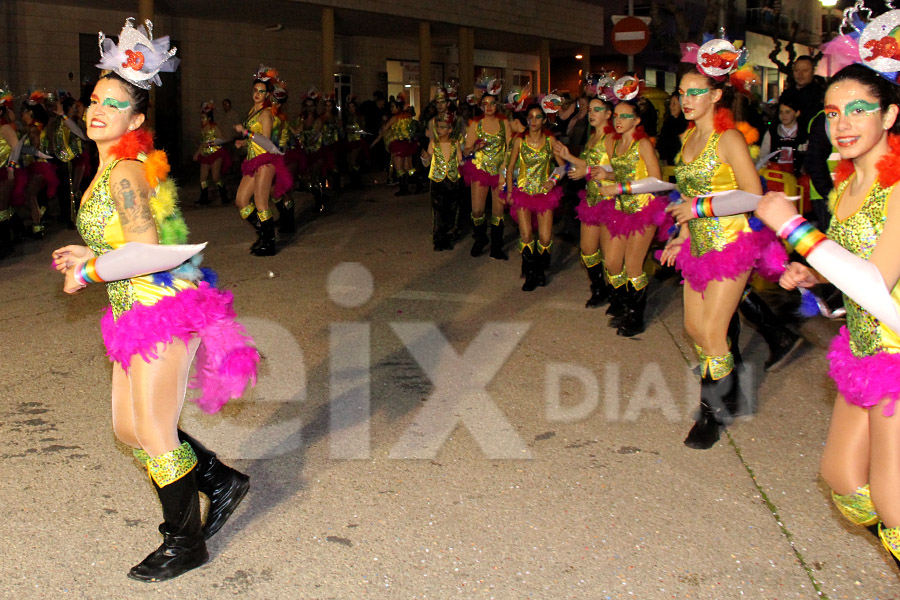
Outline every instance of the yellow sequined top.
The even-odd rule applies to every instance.
[[[54,155],[61,161],[67,163],[82,154],[82,140],[76,135],[66,126],[64,117],[60,117],[56,123],[53,138]]]
[[[286,148],[290,138],[290,134],[285,117],[282,113],[273,113],[273,120],[271,138],[276,145],[281,149],[285,149]]]
[[[518,170],[516,183],[516,187],[521,191],[531,195],[546,194],[543,185],[549,178],[552,169],[550,167],[553,156],[550,137],[546,135],[544,141],[540,148],[536,149],[529,145],[526,138],[522,139],[519,150],[516,166]]]
[[[646,165],[639,155],[639,140],[634,140],[624,154],[620,155],[614,154],[618,148],[619,141],[614,145],[613,155],[608,158],[614,170],[616,182],[623,183],[634,181],[648,177]],[[652,198],[652,194],[642,194],[638,195],[622,194],[616,197],[616,209],[627,214],[635,214],[644,208]]]
[[[26,133],[24,147],[29,148],[33,148],[47,154],[51,154],[48,134],[47,129],[36,123],[30,127],[30,131]],[[21,156],[20,161],[23,166],[28,166],[35,162],[47,162],[47,159],[41,158],[29,152],[23,151]],[[36,148],[33,142],[33,137],[37,137],[38,142]]]
[[[346,123],[346,138],[348,142],[353,142],[361,140],[364,131],[360,124],[357,115],[348,115]]]
[[[449,142],[450,146],[450,156],[444,156],[441,142],[436,139],[432,142],[434,149],[434,153],[432,157],[429,173],[429,177],[432,181],[439,182],[448,179],[453,182],[458,181],[460,175],[459,170],[459,162],[460,144],[458,140],[453,139]]]
[[[6,140],[1,134],[0,137],[0,168],[5,168],[8,164],[10,153],[11,155],[12,148]]]
[[[334,119],[330,120],[322,120],[322,146],[328,146],[338,143],[340,136],[340,123]]]
[[[125,244],[125,239],[118,213],[109,188],[109,181],[112,170],[121,160],[115,160],[102,172],[88,198],[84,200],[77,215],[76,226],[85,243],[89,246],[97,257]],[[165,296],[173,296],[180,290],[196,287],[190,281],[174,278],[171,287],[161,286],[154,283],[151,275],[122,280],[107,282],[107,290],[114,317],[117,318],[137,302],[146,305],[152,305]]]
[[[244,122],[244,128],[253,134],[262,134],[263,128],[260,118],[262,112],[269,109],[265,108],[258,111],[252,112]],[[247,150],[247,160],[250,160],[260,155],[267,153],[261,146],[253,141],[252,137],[248,138],[246,146]]]
[[[504,164],[504,159],[507,158],[506,129],[506,124],[504,119],[498,119],[499,125],[499,129],[497,133],[493,134],[489,134],[484,131],[483,119],[478,121],[477,126],[477,139],[482,141],[486,144],[480,149],[475,151],[473,162],[474,166],[483,171],[491,175],[499,174]]]
[[[607,136],[603,135],[594,146],[585,148],[580,157],[587,162],[590,167],[600,167],[611,164],[609,156],[605,148],[605,141]],[[592,168],[592,179],[586,183],[586,196],[585,200],[588,206],[592,207],[602,200],[608,198],[600,193],[600,189],[605,183],[599,170],[595,173]]]
[[[680,150],[676,158],[675,165],[676,182],[680,193],[687,197],[738,189],[737,181],[731,167],[719,160],[717,150],[721,133],[713,131],[702,152],[690,163],[684,163]],[[690,234],[692,255],[698,257],[712,250],[722,250],[727,244],[735,241],[740,233],[751,231],[746,214],[732,216],[689,219],[688,226]],[[695,130],[691,128],[685,133],[684,142],[685,144]]]
[[[304,117],[300,117],[300,121],[299,126],[300,130],[297,136],[299,146],[304,149],[307,153],[312,153],[318,151],[321,147],[321,137],[320,121],[314,120],[308,123]]]
[[[209,124],[201,127],[201,139],[200,156],[210,156],[219,150],[220,146],[211,145],[211,142],[222,137],[216,124]]]
[[[828,237],[856,255],[868,261],[882,234],[887,214],[887,201],[895,186],[884,188],[877,182],[873,185],[861,207],[853,214],[840,221],[835,215],[843,193],[851,180],[852,176],[832,190],[834,201],[831,221],[827,233]],[[883,351],[895,353],[900,352],[900,332],[895,332],[884,326],[873,316],[849,297],[844,294],[844,304],[847,311],[847,326],[850,336],[850,349],[856,357],[870,356]],[[891,296],[895,306],[900,307],[900,282],[891,291]]]

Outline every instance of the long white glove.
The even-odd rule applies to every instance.
[[[104,281],[114,281],[132,278],[173,269],[203,250],[208,243],[189,245],[171,245],[149,244],[137,242],[129,242],[116,249],[97,257],[94,266],[97,276]]]

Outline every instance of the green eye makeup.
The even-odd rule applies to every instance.
[[[617,119],[632,119],[636,118],[636,115],[629,113],[624,113],[615,115],[616,120]]]
[[[102,103],[102,106],[106,107],[110,107],[122,111],[128,109],[131,105],[129,101],[118,101],[112,98],[105,98]]]
[[[694,97],[705,95],[709,92],[709,88],[691,88],[686,90],[681,94]]]

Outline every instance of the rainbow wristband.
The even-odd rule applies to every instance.
[[[695,198],[692,204],[692,212],[695,218],[705,218],[714,217],[712,198]]]
[[[96,267],[96,257],[88,260],[81,264],[75,271],[74,276],[77,282],[82,285],[86,285],[89,283],[99,283],[105,281],[97,274]]]
[[[631,182],[626,182],[623,184],[621,183],[617,184],[617,195],[627,194],[630,195],[633,193],[632,190]]]
[[[558,173],[554,173],[550,176],[549,180],[553,182],[555,185],[561,178],[561,177]]]
[[[799,215],[780,228],[778,233],[781,238],[785,240],[792,246],[805,258],[820,244],[828,239],[825,235],[817,229],[804,218]]]

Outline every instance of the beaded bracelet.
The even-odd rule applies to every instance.
[[[712,198],[694,198],[692,205],[692,212],[695,218],[715,217],[712,202]]]
[[[96,267],[96,257],[87,260],[74,270],[74,278],[78,284],[85,286],[89,283],[99,283],[105,281],[97,274]]]
[[[796,249],[803,257],[807,257],[817,246],[828,239],[825,235],[817,229],[804,218],[798,215],[789,221],[779,229],[778,235]]]

